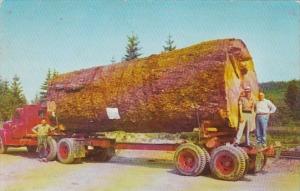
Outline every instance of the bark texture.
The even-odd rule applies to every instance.
[[[50,83],[48,91],[48,101],[55,101],[57,108],[56,112],[59,120],[68,129],[83,129],[87,131],[106,131],[123,130],[131,132],[172,132],[190,131],[198,127],[197,112],[200,120],[211,120],[216,127],[228,126],[233,128],[238,126],[238,100],[243,86],[250,86],[254,95],[258,94],[258,85],[252,59],[244,43],[237,39],[223,39],[204,42],[185,48],[150,56],[146,58],[110,65],[90,68],[59,75]],[[106,111],[107,107],[118,108],[121,119],[117,120],[109,120]]]

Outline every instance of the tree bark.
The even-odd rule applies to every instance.
[[[172,133],[184,131],[191,131],[198,126],[196,113],[198,113],[199,121],[210,120],[213,126],[218,127],[228,126],[234,128],[238,126],[238,99],[244,86],[250,86],[255,97],[259,91],[253,61],[245,45],[241,40],[233,39],[225,39],[204,42],[193,46],[168,52],[164,52],[158,55],[152,55],[146,58],[110,65],[91,68],[59,75],[50,83],[48,91],[48,101],[55,101],[57,108],[56,112],[59,120],[68,130],[105,131],[124,130],[130,132],[168,132]],[[108,119],[106,108],[118,108],[121,119]]]

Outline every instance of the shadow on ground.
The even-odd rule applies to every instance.
[[[26,158],[38,158],[38,153],[34,152],[28,152],[26,148],[25,147],[23,148],[8,148],[8,150],[6,154],[7,155],[18,156]]]

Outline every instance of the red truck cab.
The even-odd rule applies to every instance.
[[[39,123],[43,117],[45,117],[46,112],[46,108],[38,104],[34,104],[36,105],[25,105],[21,108],[17,108],[12,120],[4,122],[3,124],[3,128],[0,128],[0,141],[3,148],[1,149],[0,147],[0,152],[5,152],[7,147],[13,147],[28,146],[26,147],[35,146],[36,144],[36,139],[33,139],[35,136],[32,131],[32,128]]]

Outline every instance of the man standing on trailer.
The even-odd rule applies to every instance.
[[[265,96],[263,92],[260,92],[258,98],[259,99],[256,103],[255,105],[256,117],[256,134],[257,144],[262,146],[265,147],[266,147],[266,133],[268,125],[269,118],[270,114],[274,113],[276,110],[276,106],[269,100],[265,99]]]
[[[250,146],[250,131],[252,131],[255,129],[254,114],[253,116],[255,102],[251,94],[251,88],[248,86],[244,88],[244,95],[241,95],[241,96],[239,100],[239,111],[240,117],[238,131],[235,140],[234,144],[236,145],[240,144],[240,141],[246,126],[245,138],[245,142],[246,146]]]
[[[37,150],[39,154],[39,158],[43,161],[47,162],[47,144],[48,134],[49,132],[54,130],[56,128],[51,126],[47,123],[46,119],[42,119],[40,124],[39,124],[34,127],[33,127],[32,131],[37,134],[38,145],[37,146]]]

